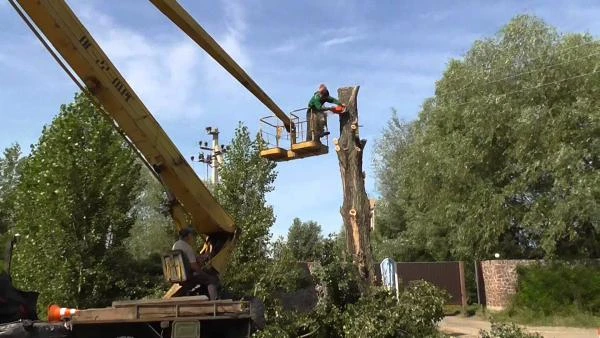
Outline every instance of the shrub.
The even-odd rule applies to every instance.
[[[548,264],[537,264],[518,268],[518,291],[513,300],[509,312],[524,310],[536,312],[545,315],[566,314],[576,312],[582,312],[594,314],[600,314],[600,265],[589,263],[563,263],[553,262]]]
[[[395,295],[384,289],[374,287],[361,297],[359,288],[356,268],[348,258],[337,249],[334,241],[325,241],[324,246],[325,250],[320,262],[320,268],[316,268],[313,276],[317,285],[325,286],[315,309],[309,313],[301,313],[283,310],[280,306],[267,307],[266,317],[267,325],[262,331],[255,333],[256,337],[266,338],[275,337],[297,337],[304,336],[313,338],[362,337],[376,338],[397,337],[435,337],[440,336],[437,330],[437,323],[444,317],[443,306],[448,298],[447,293],[426,282],[421,281],[410,284],[400,293],[397,300]]]
[[[377,287],[353,304],[347,304],[344,310],[329,303],[320,303],[314,311],[309,314],[281,311],[276,311],[275,316],[270,318],[269,325],[254,336],[263,338],[308,336],[328,338],[344,337],[363,338],[428,337],[438,337],[437,324],[443,317],[443,305],[447,298],[447,294],[427,282],[421,282],[410,286],[400,293],[399,302],[393,294],[386,290]]]
[[[412,284],[400,293],[398,301],[389,291],[382,289],[375,289],[371,294],[367,294],[356,303],[348,306],[347,310],[343,315],[343,328],[345,337],[367,337],[371,338],[400,337],[433,337],[438,335],[437,324],[444,316],[443,307],[448,298],[447,293],[424,281],[420,281]]]
[[[513,323],[500,323],[492,321],[491,326],[491,331],[480,330],[480,338],[542,338],[542,336],[536,333],[531,334],[524,331]]]

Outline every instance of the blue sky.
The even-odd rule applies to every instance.
[[[393,106],[405,120],[415,119],[424,99],[433,94],[435,81],[439,79],[449,59],[462,57],[476,39],[493,35],[515,15],[525,13],[539,16],[562,32],[588,32],[596,36],[600,33],[600,1],[444,1],[440,0],[402,1],[314,0],[298,1],[254,0],[200,1],[179,1],[200,23],[242,66],[285,112],[304,107],[320,83],[326,83],[334,95],[341,86],[360,85],[359,104],[363,136],[369,140],[365,154],[367,193],[375,197],[377,193],[371,162],[374,143],[390,117]],[[242,121],[255,133],[259,128],[259,118],[269,114],[266,108],[149,3],[141,0],[77,1],[70,3],[76,13],[186,157],[196,154],[198,140],[209,140],[203,129],[207,126],[219,127],[223,143],[230,139],[238,121]],[[1,1],[0,10],[0,149],[18,141],[26,151],[37,140],[43,125],[49,123],[61,104],[70,102],[77,89],[26,27],[6,1]],[[337,231],[342,223],[339,211],[342,201],[341,181],[335,151],[327,155],[279,164],[275,192],[268,195],[268,202],[273,205],[277,218],[273,231],[276,236],[285,234],[294,217],[320,222],[326,234]],[[337,137],[337,118],[329,117],[329,124],[333,137]],[[205,179],[206,168],[196,163],[192,167]]]

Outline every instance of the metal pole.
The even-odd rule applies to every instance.
[[[460,289],[461,295],[461,299],[462,311],[463,315],[466,315],[467,298],[466,289],[465,273],[464,268],[464,264],[463,260],[458,262],[459,269]]]
[[[212,162],[212,184],[215,185],[218,183],[218,166],[219,164],[217,160],[217,155],[220,151],[219,150],[219,142],[218,138],[219,132],[217,128],[214,128],[211,133],[213,142],[212,147],[213,151]]]
[[[477,301],[480,306],[481,304],[480,290],[479,279],[479,272],[478,265],[477,261],[474,261],[475,277],[477,293]]]
[[[397,269],[398,268],[394,269],[395,287],[397,301],[399,302],[399,287],[400,289],[399,282],[399,281]],[[394,265],[396,266],[396,264],[394,261]]]

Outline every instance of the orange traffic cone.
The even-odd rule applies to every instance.
[[[62,308],[57,305],[54,304],[48,307],[48,322],[54,322],[63,321],[69,319],[71,319],[73,315],[77,313],[80,310],[67,308]]]

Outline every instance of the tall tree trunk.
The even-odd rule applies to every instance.
[[[348,253],[352,256],[362,280],[363,291],[370,285],[375,283],[375,275],[370,240],[370,205],[365,188],[365,174],[363,170],[363,152],[367,141],[359,138],[359,130],[357,100],[359,86],[338,89],[338,96],[340,101],[347,106],[345,113],[340,115],[340,138],[334,142],[338,157],[343,187],[343,204],[340,211],[344,222]]]

